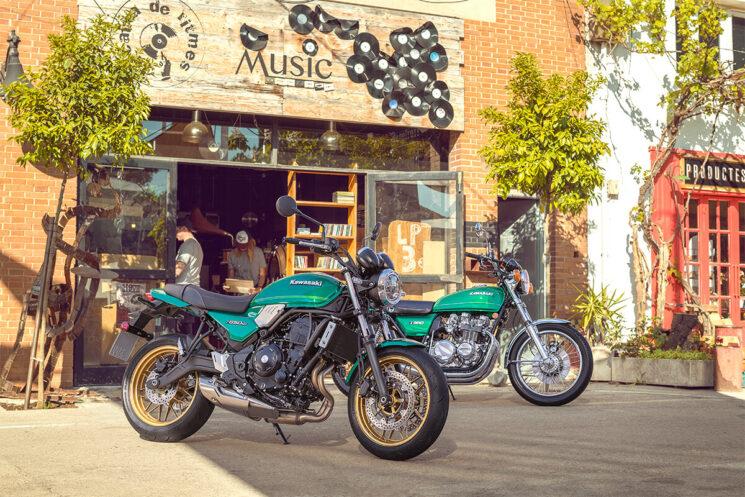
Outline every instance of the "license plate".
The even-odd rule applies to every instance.
[[[114,342],[109,352],[109,355],[127,363],[140,337],[132,333],[126,332],[120,332]]]

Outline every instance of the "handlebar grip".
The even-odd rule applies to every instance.
[[[471,258],[478,259],[484,256],[479,255],[477,254],[474,254],[469,252],[465,252],[465,254],[466,256]]]
[[[295,244],[299,244],[301,240],[297,238],[288,237],[284,237],[283,240],[286,243]]]

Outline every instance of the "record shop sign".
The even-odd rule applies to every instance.
[[[684,172],[685,178],[682,183],[691,186],[696,185],[734,188],[745,189],[745,164],[733,162],[709,159],[704,166],[704,159],[694,158],[684,158]]]

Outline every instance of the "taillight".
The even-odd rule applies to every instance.
[[[125,321],[123,321],[120,326],[121,330],[123,331],[127,331],[130,325],[129,322]]]
[[[150,292],[146,292],[148,293],[145,293],[145,296],[149,301],[154,302],[154,299]]]

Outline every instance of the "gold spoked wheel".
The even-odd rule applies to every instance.
[[[395,355],[380,358],[379,362],[388,386],[388,394],[392,402],[384,407],[377,396],[361,397],[356,394],[355,405],[355,414],[365,435],[382,446],[393,447],[403,444],[413,439],[424,425],[430,410],[430,387],[427,379],[416,363],[407,357]],[[375,383],[372,371],[369,367],[364,376],[370,385]]]
[[[183,417],[193,404],[197,390],[198,381],[197,372],[180,379],[177,383],[164,388],[152,389],[146,386],[148,380],[156,375],[154,369],[158,360],[172,361],[176,362],[178,358],[178,348],[173,345],[163,345],[150,351],[138,362],[132,374],[129,392],[129,401],[135,415],[143,422],[151,426],[168,426]]]

